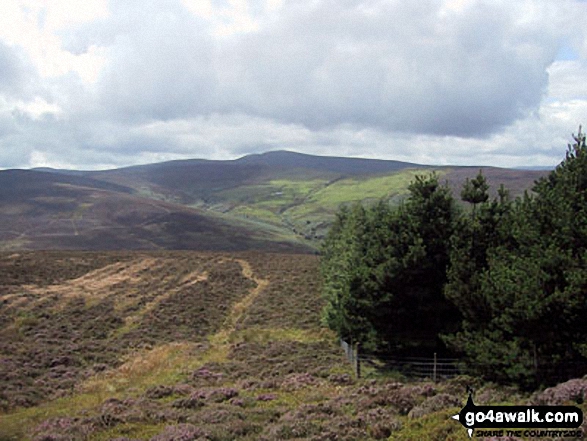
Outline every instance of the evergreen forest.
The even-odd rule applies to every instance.
[[[361,344],[362,350],[375,354],[391,354],[401,356],[429,355],[433,352],[462,357],[471,373],[492,381],[531,389],[584,374],[587,365],[587,152],[585,137],[580,128],[563,161],[548,175],[536,181],[531,191],[513,200],[502,185],[493,198],[482,172],[463,184],[459,202],[435,174],[417,176],[409,187],[409,194],[401,204],[393,206],[384,200],[369,206],[358,205],[341,207],[323,245],[321,265],[326,306],[323,312],[323,321],[346,341]]]

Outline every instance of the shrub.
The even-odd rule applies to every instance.
[[[86,438],[93,428],[92,426],[77,418],[60,417],[47,420],[36,427],[33,431],[33,441],[75,441]]]
[[[223,375],[222,373],[214,372],[204,367],[203,367],[191,373],[191,379],[195,381],[204,380],[210,382],[217,382],[222,379]]]
[[[176,400],[171,405],[176,408],[191,409],[196,409],[204,406],[205,404],[202,397],[199,393],[195,393],[186,398],[183,398]]]
[[[145,397],[152,399],[158,399],[170,396],[170,395],[174,394],[175,390],[173,387],[161,385],[159,385],[149,388],[145,392]]]
[[[573,379],[547,389],[540,393],[534,395],[531,399],[531,404],[544,405],[559,405],[571,402],[577,403],[582,402],[587,398],[587,376],[580,379]]]
[[[412,418],[419,418],[425,415],[449,408],[454,407],[462,406],[462,399],[446,393],[440,393],[440,394],[427,398],[424,402],[414,408],[408,413],[408,417]]]
[[[168,426],[158,435],[151,438],[150,441],[187,441],[206,440],[210,439],[207,432],[191,424],[181,424],[173,426]]]
[[[342,385],[350,385],[355,383],[355,380],[348,374],[332,374],[328,376],[328,381],[329,381],[335,384]]]
[[[285,380],[281,384],[281,388],[287,391],[292,391],[311,386],[316,385],[317,381],[315,377],[308,373],[303,373],[301,374],[292,374],[287,376]]]
[[[234,397],[238,396],[238,390],[231,388],[218,388],[220,389],[215,389],[209,392],[206,396],[207,400],[218,403],[229,400]]]

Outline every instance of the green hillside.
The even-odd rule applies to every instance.
[[[417,174],[435,172],[458,194],[466,178],[475,176],[479,168],[469,167],[431,167],[392,161],[313,156],[289,152],[271,152],[229,161],[185,160],[95,172],[56,170],[0,170],[0,249],[8,250],[31,249],[84,249],[88,250],[125,249],[259,250],[311,252],[318,247],[340,206],[358,202],[369,203],[383,198],[396,204],[405,196],[408,186]],[[532,187],[535,180],[546,172],[484,168],[484,173],[494,190],[503,182],[515,196]]]
[[[134,167],[90,174],[92,178],[130,187],[141,196],[180,204],[219,214],[238,222],[244,220],[255,222],[258,226],[279,231],[283,237],[305,241],[316,246],[327,230],[339,206],[359,202],[370,203],[384,198],[396,204],[405,196],[408,186],[416,175],[434,172],[458,194],[466,178],[476,176],[479,167],[435,167],[392,161],[316,156],[281,151],[248,156],[232,161],[214,161],[188,160]],[[482,169],[495,190],[502,182],[511,190],[511,195],[518,196],[546,172],[501,169],[489,167]]]
[[[219,205],[209,208],[223,210],[224,213],[239,217],[254,219],[283,227],[309,239],[320,239],[340,206],[360,202],[369,203],[383,198],[392,201],[399,201],[405,195],[408,186],[416,174],[426,172],[421,169],[407,169],[386,176],[341,178],[331,181],[321,179],[301,180],[275,179],[262,184],[240,187],[215,193]]]

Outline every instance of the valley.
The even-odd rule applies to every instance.
[[[281,151],[248,156],[232,161],[185,160],[104,171],[78,171],[45,169],[0,171],[0,250],[52,249],[75,250],[161,250],[183,249],[217,251],[237,251],[254,250],[274,252],[313,253],[319,246],[340,206],[360,202],[368,204],[382,199],[397,204],[406,196],[408,186],[416,175],[434,172],[451,187],[457,197],[466,178],[474,177],[480,169],[475,167],[435,167],[390,161],[313,156]],[[531,188],[535,180],[547,173],[542,171],[500,169],[488,167],[482,169],[494,193],[502,182],[514,198]]]

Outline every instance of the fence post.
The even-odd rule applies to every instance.
[[[437,354],[435,351],[434,356],[433,373],[433,381],[436,382],[437,378]]]
[[[359,379],[360,379],[361,375],[361,368],[360,364],[359,353],[360,343],[358,343],[356,344],[355,355],[355,370],[356,378]]]

